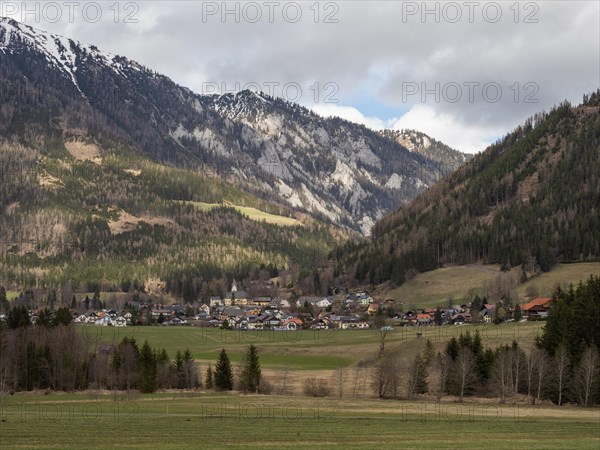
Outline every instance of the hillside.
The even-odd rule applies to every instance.
[[[503,272],[498,265],[485,265],[475,264],[444,267],[418,274],[412,279],[397,287],[383,285],[379,290],[375,292],[379,296],[396,300],[396,304],[402,304],[405,309],[425,308],[437,306],[447,307],[450,299],[453,304],[461,304],[465,302],[470,302],[475,294],[483,297],[486,293],[486,287],[490,290],[498,280],[510,276],[514,281],[510,288],[521,303],[528,301],[531,296],[551,297],[558,285],[565,288],[572,284],[576,286],[580,281],[585,280],[592,276],[600,276],[600,263],[558,264],[548,272],[542,273],[519,284],[520,268],[516,267],[508,273]]]
[[[462,153],[432,138],[421,132],[414,130],[384,130],[379,132],[384,136],[397,142],[412,152],[420,154],[432,160],[442,163],[447,167],[451,168],[451,172],[455,171],[466,162],[471,159],[473,155]]]
[[[600,257],[600,219],[597,208],[600,203],[600,91],[584,98],[584,103],[576,108],[566,102],[548,112],[536,115],[417,198],[404,208],[395,211],[374,225],[372,239],[366,244],[349,244],[335,253],[339,271],[362,282],[377,284],[389,280],[401,285],[408,270],[415,269],[420,272],[434,269],[443,264],[496,263],[507,268],[522,265],[525,275],[548,270],[557,263],[593,261]]]
[[[103,290],[118,291],[131,284],[138,287],[152,280],[161,280],[165,291],[190,301],[223,292],[228,279],[246,277],[262,268],[274,277],[279,271],[309,269],[317,258],[323,258],[338,240],[346,236],[342,231],[306,216],[296,220],[290,207],[260,199],[220,179],[191,171],[158,164],[125,148],[88,141],[73,140],[49,150],[50,155],[14,143],[0,142],[0,278],[4,287],[48,286],[67,292],[76,289],[92,291],[98,286]],[[218,207],[202,210],[189,203],[201,201]]]
[[[10,19],[0,19],[0,84],[3,94],[0,116],[0,136],[45,153],[49,147],[61,148],[73,133],[82,134],[97,141],[105,139],[121,143],[156,161],[188,169],[214,173],[260,198],[281,203],[329,222],[368,235],[374,222],[391,210],[401,206],[456,167],[445,160],[409,150],[395,140],[356,124],[335,118],[325,119],[298,105],[260,93],[248,91],[218,96],[199,95],[127,58],[106,53],[93,46],[35,29]]]

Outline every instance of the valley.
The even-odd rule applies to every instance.
[[[310,4],[309,24],[286,14],[296,3],[284,6],[284,23],[260,24],[247,18],[254,4],[235,4],[218,19],[214,4],[202,4],[203,27],[189,8],[194,2],[139,4],[111,5],[115,22],[39,23],[0,16],[0,447],[5,448],[430,448],[599,448],[600,388],[600,90],[590,72],[589,43],[599,41],[585,26],[589,10],[579,13],[571,28],[560,23],[570,13],[557,2],[537,3],[510,6],[502,24],[490,19],[484,7],[484,23],[469,23],[468,33],[446,16],[450,4],[416,14],[417,4],[402,4],[402,26],[384,27],[398,2],[381,2],[360,12],[361,2]],[[293,102],[255,89],[229,90],[228,76],[235,86],[286,86],[314,94],[312,99]],[[407,32],[419,16],[426,32]],[[473,87],[482,85],[483,100],[472,100]],[[99,48],[130,53],[143,63]],[[462,99],[461,85],[470,89],[468,103]],[[131,14],[120,23],[121,6]]]

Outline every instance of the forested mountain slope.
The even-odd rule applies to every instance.
[[[407,270],[427,271],[444,264],[480,262],[502,264],[508,267],[523,264],[539,265],[542,270],[548,270],[555,262],[596,260],[600,255],[600,91],[584,97],[584,103],[576,108],[565,102],[547,113],[539,113],[467,163],[456,172],[436,184],[405,207],[388,215],[374,226],[372,238],[368,244],[349,244],[335,252],[339,272],[355,275],[359,281],[377,284],[389,280],[399,283],[403,282]]]

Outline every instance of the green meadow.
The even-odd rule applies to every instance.
[[[91,345],[117,343],[125,336],[135,338],[139,344],[147,340],[152,347],[166,349],[170,357],[174,357],[177,350],[190,349],[194,358],[200,362],[214,362],[220,349],[225,348],[234,362],[240,361],[248,345],[253,344],[259,347],[262,366],[269,368],[285,367],[295,370],[331,370],[356,364],[375,355],[379,348],[380,335],[377,330],[304,330],[291,332],[226,330],[215,328],[191,327],[148,326],[116,328],[82,324],[79,328]],[[427,339],[431,340],[435,347],[441,350],[449,339],[462,333],[479,331],[484,345],[492,348],[515,341],[526,347],[531,346],[543,327],[543,322],[522,322],[497,325],[489,324],[416,328],[412,327],[398,328],[388,334],[385,340],[387,346],[396,347],[410,354],[420,349]]]
[[[268,223],[283,226],[300,226],[303,224],[295,219],[265,212],[252,207],[248,207],[235,205],[230,206],[235,209],[252,220],[259,221],[264,221]],[[221,204],[189,201],[188,203],[192,204],[201,210],[205,211],[224,206]]]
[[[302,397],[266,396],[194,392],[196,393],[134,395],[102,393],[60,394],[20,394],[4,398],[0,415],[0,449],[117,449],[154,448],[179,450],[205,448],[231,448],[236,449],[263,448],[317,448],[372,449],[377,448],[480,449],[597,449],[600,445],[599,425],[600,413],[598,409],[517,406],[492,403],[427,403],[362,399],[317,399]]]

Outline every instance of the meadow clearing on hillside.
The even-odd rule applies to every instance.
[[[446,267],[418,274],[414,279],[387,293],[385,297],[394,299],[403,304],[405,309],[412,307],[424,308],[436,306],[448,307],[448,300],[453,298],[459,304],[470,290],[482,295],[485,282],[490,282],[503,273],[498,265],[490,265],[472,264],[474,265],[454,266]],[[549,272],[541,274],[516,287],[522,302],[527,302],[526,293],[528,287],[535,287],[539,296],[551,296],[558,285],[567,286],[571,283],[575,285],[581,280],[585,281],[591,275],[600,276],[600,263],[559,264]],[[511,276],[518,280],[519,266],[510,271]]]
[[[268,213],[255,208],[235,205],[227,205],[237,210],[252,220],[259,221],[264,221],[273,224],[283,226],[300,226],[303,224],[296,219]],[[223,204],[218,204],[190,201],[189,203],[204,211],[205,211],[224,206]]]

